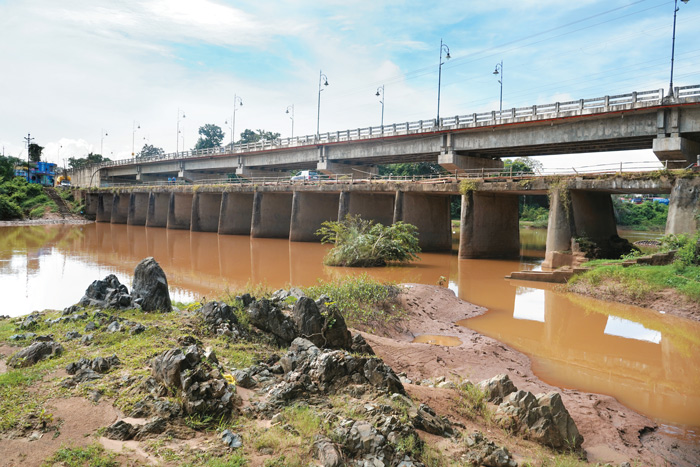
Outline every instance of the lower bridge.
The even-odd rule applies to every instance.
[[[247,235],[266,238],[287,238],[295,242],[317,242],[320,238],[314,234],[324,221],[336,221],[353,214],[386,225],[399,221],[416,225],[422,251],[448,251],[452,248],[451,197],[461,196],[461,221],[459,229],[459,258],[497,258],[518,257],[520,249],[518,197],[524,195],[549,195],[550,213],[544,267],[556,267],[559,263],[558,252],[571,250],[571,238],[584,236],[595,240],[607,240],[617,232],[611,195],[628,193],[671,194],[666,233],[695,233],[700,222],[700,173],[672,172],[563,177],[538,177],[462,179],[449,178],[420,181],[354,180],[313,181],[302,184],[234,184],[167,186],[135,186],[130,188],[92,189],[83,191],[87,216],[94,216],[96,221],[216,233],[223,235]]]

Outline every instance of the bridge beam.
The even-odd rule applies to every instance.
[[[212,232],[218,232],[220,219],[222,193],[211,193],[195,192],[192,202],[191,225],[190,229],[193,231]]]
[[[678,178],[675,182],[671,193],[666,228],[666,234],[678,234],[682,233],[693,234],[700,229],[700,177],[695,177],[691,179]]]
[[[324,174],[331,175],[340,174],[354,176],[354,178],[366,178],[370,175],[378,175],[378,167],[375,165],[342,163],[342,162],[327,160],[317,162],[317,171]]]
[[[191,222],[192,206],[193,194],[189,193],[181,193],[173,192],[170,197],[167,221],[167,229],[190,230]]]
[[[171,194],[168,192],[150,192],[149,195],[146,225],[148,227],[159,227],[163,228],[167,227],[168,212],[169,208]]]
[[[338,213],[338,219],[342,220],[348,215],[359,215],[366,220],[372,220],[385,226],[389,225],[393,222],[395,195],[394,193],[366,193],[343,191],[340,195],[340,199]]]
[[[450,195],[435,195],[411,192],[397,191],[395,203],[394,222],[402,221],[416,226],[418,230],[419,245],[422,251],[447,251],[451,250],[452,243],[450,209]]]
[[[240,166],[236,168],[235,172],[237,176],[245,178],[262,178],[266,177],[273,178],[287,178],[291,177],[291,171],[277,171],[273,170],[257,169],[244,166]]]
[[[339,194],[335,193],[319,193],[294,191],[293,195],[289,236],[290,241],[297,242],[320,242],[320,237],[314,235],[324,221],[337,221],[339,201]]]
[[[459,255],[459,259],[478,258],[505,258],[518,257],[520,249],[519,240],[518,207],[518,195],[504,195],[491,193],[471,191],[462,196]]]
[[[132,192],[130,195],[127,222],[128,225],[135,225],[142,226],[146,224],[149,201],[149,193],[137,192]]]
[[[224,192],[222,195],[219,219],[218,233],[228,235],[250,235],[251,231],[254,193],[238,193]]]
[[[652,148],[654,153],[660,161],[667,165],[668,169],[684,168],[693,163],[698,161],[700,157],[700,143],[678,135],[667,136],[654,138]]]
[[[251,237],[274,238],[288,238],[290,233],[290,228],[292,208],[292,193],[268,193],[257,192],[254,194],[251,233]]]
[[[96,222],[111,222],[112,208],[114,195],[111,193],[99,193],[98,198],[97,208],[96,215]]]
[[[467,171],[470,172],[475,172],[481,169],[499,169],[504,167],[503,161],[494,159],[474,157],[461,155],[451,151],[438,154],[438,164],[451,173]]]

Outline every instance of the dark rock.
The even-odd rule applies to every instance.
[[[15,368],[22,368],[31,366],[44,359],[61,355],[64,349],[59,343],[52,341],[48,342],[36,342],[14,354],[8,361],[8,366]]]
[[[240,296],[237,296],[236,299],[240,301],[243,305],[245,309],[246,308],[255,301],[255,300],[256,299],[249,294],[247,293]]]
[[[73,387],[81,383],[92,381],[102,378],[102,376],[90,368],[80,368],[73,377],[68,378],[62,382],[61,386],[68,388]]]
[[[157,311],[168,312],[172,311],[172,307],[168,289],[168,285],[166,275],[153,257],[148,257],[141,261],[136,267],[134,273],[134,277],[131,295],[133,299],[140,299],[140,306],[145,311]]]
[[[132,323],[129,327],[129,333],[132,335],[137,335],[142,333],[146,331],[147,328],[142,324],[138,323]]]
[[[85,327],[85,332],[88,332],[93,331],[97,329],[97,327],[95,323],[91,321],[92,322],[88,322]]]
[[[153,435],[161,434],[165,431],[167,427],[167,423],[165,419],[158,417],[149,420],[146,424],[138,428],[137,432],[133,438],[139,441],[145,439]]]
[[[476,432],[467,436],[465,441],[469,450],[466,457],[467,460],[470,465],[475,465],[491,467],[517,467],[517,463],[512,457],[507,448],[498,446],[494,443],[486,438],[480,432]]]
[[[122,327],[118,321],[113,321],[106,327],[106,332],[113,333],[122,331]]]
[[[325,347],[329,348],[338,349],[351,350],[352,346],[352,337],[348,329],[345,321],[341,313],[335,307],[331,307],[327,312],[325,320],[324,335],[326,342]]]
[[[222,432],[221,437],[222,441],[228,446],[233,449],[239,448],[243,445],[241,436],[227,429]]]
[[[53,334],[43,335],[37,335],[30,333],[29,333],[25,336],[29,337],[30,335],[33,337],[33,341],[36,342],[51,342],[55,339],[54,338]]]
[[[237,386],[248,389],[255,387],[256,383],[249,372],[242,370],[235,370],[232,374],[236,382]]]
[[[189,335],[185,336],[182,336],[178,337],[177,341],[180,346],[187,347],[193,345],[202,346],[202,342],[194,337]]]
[[[329,439],[320,435],[315,435],[314,440],[314,445],[315,455],[323,467],[339,467],[343,465],[342,454],[336,445]]]
[[[453,434],[453,431],[448,421],[442,417],[438,416],[427,404],[419,404],[421,405],[417,408],[413,405],[409,410],[409,417],[414,427],[432,434],[440,436],[444,436]]]
[[[115,275],[111,274],[100,280],[95,280],[87,289],[84,296],[80,300],[79,305],[86,307],[88,306],[106,308],[106,307],[115,308],[119,308],[119,297],[122,295],[128,295],[128,290],[125,285],[121,284]]]
[[[151,365],[153,374],[157,381],[161,382],[167,386],[171,386],[177,388],[182,388],[182,384],[180,375],[182,371],[189,368],[183,352],[178,348],[167,351],[154,358]]]
[[[180,416],[182,411],[180,406],[173,402],[166,400],[158,400],[153,404],[153,408],[156,414],[161,417],[170,418],[176,418]]]
[[[92,343],[93,339],[93,335],[91,334],[87,334],[82,337],[81,342],[82,345],[89,345]]]
[[[14,334],[9,337],[9,340],[14,341],[22,340],[27,339],[26,335],[24,334]]]
[[[375,355],[374,351],[361,334],[356,334],[352,336],[352,341],[351,352],[356,353],[370,355]]]
[[[20,329],[27,329],[29,330],[34,329],[40,325],[39,318],[40,320],[40,315],[36,314],[30,314],[24,319],[20,325]]]
[[[63,316],[69,315],[75,313],[81,309],[81,307],[77,305],[73,305],[64,309],[62,313]]]
[[[68,331],[65,336],[66,341],[67,340],[71,340],[76,339],[81,337],[81,335],[79,332],[75,331]]]
[[[293,317],[298,335],[312,342],[317,346],[321,348],[333,348],[350,350],[352,346],[352,339],[342,315],[334,307],[326,311],[325,317],[316,303],[311,298],[305,297],[300,297],[294,305],[293,312]]]
[[[267,299],[262,299],[250,304],[248,312],[251,324],[262,330],[273,334],[283,345],[288,345],[297,337],[295,324],[292,319],[287,316]]]
[[[477,386],[486,393],[487,399],[488,401],[496,404],[500,404],[506,396],[518,390],[517,389],[507,374],[499,374],[488,380],[481,381]]]
[[[231,307],[225,303],[212,301],[207,303],[197,311],[202,315],[202,317],[205,323],[211,332],[221,335],[234,335],[237,337],[240,333],[238,320]]]
[[[123,441],[133,439],[137,432],[137,428],[121,419],[110,426],[105,430],[105,437],[109,439]]]

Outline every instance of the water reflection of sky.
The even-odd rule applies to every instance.
[[[648,329],[641,324],[625,319],[614,316],[608,316],[607,323],[605,327],[604,334],[614,336],[645,341],[657,344],[661,341],[662,334],[658,331]]]
[[[544,306],[545,296],[545,291],[541,289],[518,287],[516,293],[513,312],[513,318],[518,319],[537,321],[545,323],[545,310]]]

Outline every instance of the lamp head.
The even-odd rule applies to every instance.
[[[449,52],[448,50],[446,57],[447,61],[448,60],[452,57],[451,56]]]
[[[378,90],[375,95],[378,97],[380,96],[380,92]]]
[[[324,86],[328,86],[329,84],[327,80],[327,78],[324,83]]]
[[[499,72],[498,67],[496,67],[493,73],[495,75],[499,75]]]
[[[286,109],[285,113],[288,114],[289,114],[289,109]]]
[[[690,0],[680,0],[685,4],[687,4],[689,1]]]

